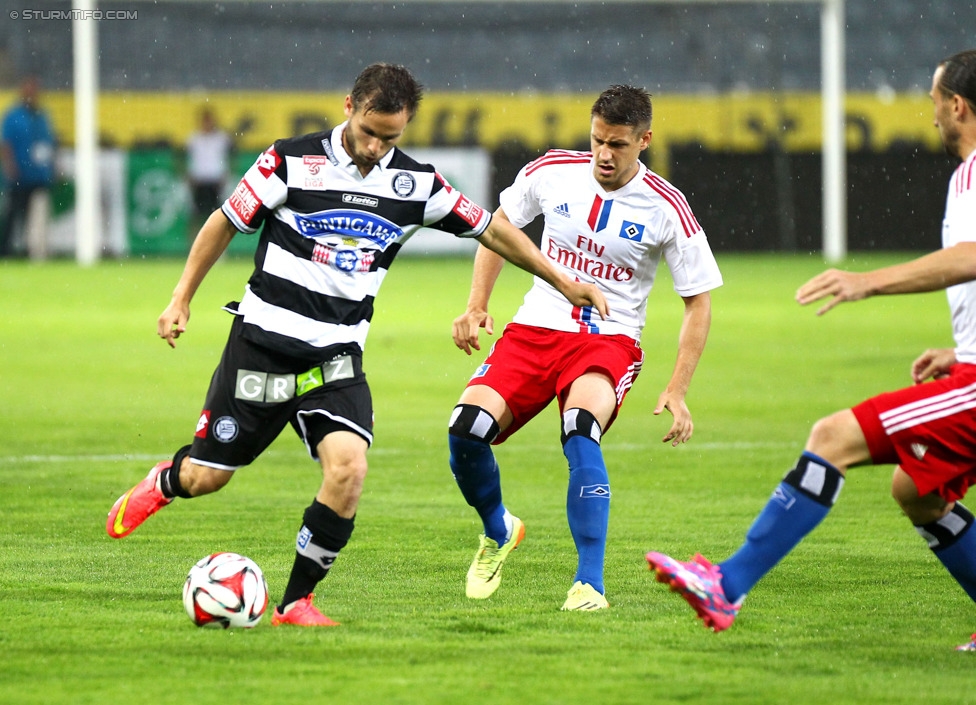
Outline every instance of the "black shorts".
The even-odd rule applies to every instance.
[[[344,351],[314,365],[305,360],[278,353],[251,342],[242,335],[243,323],[240,317],[235,317],[227,344],[211,381],[204,407],[198,419],[190,456],[197,464],[228,470],[250,464],[275,440],[289,422],[304,442],[312,458],[317,458],[316,447],[327,434],[337,430],[352,431],[372,443],[373,413],[371,396],[362,367],[362,353],[357,349]]]

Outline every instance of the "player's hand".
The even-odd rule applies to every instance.
[[[493,318],[485,311],[467,311],[454,320],[452,326],[452,335],[455,345],[468,355],[472,355],[472,349],[480,351],[479,330],[483,327],[488,335],[493,335]]]
[[[609,309],[604,295],[595,284],[568,280],[564,283],[565,289],[560,292],[566,297],[569,302],[578,307],[584,307],[591,306],[597,309],[602,319],[605,320],[609,314]]]
[[[166,341],[171,348],[177,347],[175,341],[180,335],[186,331],[186,326],[190,316],[189,306],[173,300],[160,316],[157,322],[157,334]]]
[[[871,293],[864,273],[847,272],[842,270],[830,269],[814,277],[799,288],[796,294],[796,299],[802,306],[829,297],[833,297],[816,312],[819,317],[840,303],[864,299]]]
[[[673,415],[673,422],[668,432],[661,440],[665,443],[670,442],[673,448],[687,441],[692,437],[694,428],[690,411],[683,399],[676,396],[666,390],[660,395],[657,406],[653,411],[654,415],[659,415],[666,409]]]
[[[950,348],[930,349],[921,354],[913,363],[911,369],[912,378],[915,384],[919,384],[930,378],[937,379],[948,375],[950,367],[957,362],[954,349]]]

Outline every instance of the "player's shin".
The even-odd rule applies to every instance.
[[[506,542],[508,534],[502,497],[499,469],[490,445],[499,432],[498,424],[490,414],[480,407],[461,403],[455,409],[451,417],[448,442],[450,451],[450,465],[455,480],[467,503],[477,511],[484,524],[485,536],[493,540],[500,546]]]
[[[569,409],[564,413],[562,435],[563,450],[569,464],[569,481],[567,495],[567,518],[579,557],[577,574],[573,580],[589,584],[601,594],[605,592],[603,577],[606,540],[609,520],[610,498],[609,478],[600,446],[601,428],[591,413],[583,409]]]
[[[929,547],[970,597],[976,602],[976,531],[970,530],[974,522],[974,515],[957,501],[952,510],[938,521],[915,527],[917,532],[928,542]]]
[[[314,499],[312,503],[306,510],[303,519],[303,525],[296,538],[296,556],[279,610],[295,601],[305,597],[312,593],[318,583],[326,577],[340,551],[348,542],[354,527],[354,518],[344,518],[335,513],[332,509]]]
[[[827,516],[845,481],[840,471],[827,461],[809,452],[804,452],[793,469],[789,471],[776,489],[748,532],[745,542],[736,553],[720,565],[724,593],[729,602],[735,603],[741,600],[749,590]]]

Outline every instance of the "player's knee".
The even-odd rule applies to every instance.
[[[458,404],[453,411],[449,423],[449,432],[450,436],[467,440],[478,441],[490,444],[499,434],[499,426],[496,419],[486,410],[480,406],[469,404]]]
[[[580,436],[588,438],[599,444],[602,437],[602,428],[593,414],[584,408],[572,408],[564,411],[562,419],[561,441],[564,446],[571,437]]]
[[[842,472],[852,465],[871,460],[863,434],[854,414],[849,410],[844,410],[818,420],[811,429],[805,449],[833,464]]]
[[[368,463],[364,453],[345,453],[337,455],[333,454],[327,461],[322,462],[323,472],[327,481],[343,484],[357,484],[362,485],[368,470]]]
[[[813,426],[810,432],[807,444],[808,449],[824,458],[823,450],[830,445],[838,430],[839,424],[835,414],[819,419]]]

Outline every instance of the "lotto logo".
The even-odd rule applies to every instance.
[[[260,205],[260,201],[246,180],[241,180],[229,200],[230,205],[235,214],[245,223],[249,224],[255,215]]]
[[[200,438],[205,438],[206,436],[210,421],[210,410],[203,410],[197,422],[195,433],[195,437]]]
[[[281,160],[273,148],[270,148],[260,155],[256,162],[256,165],[259,171],[265,178],[269,178],[280,165]]]

